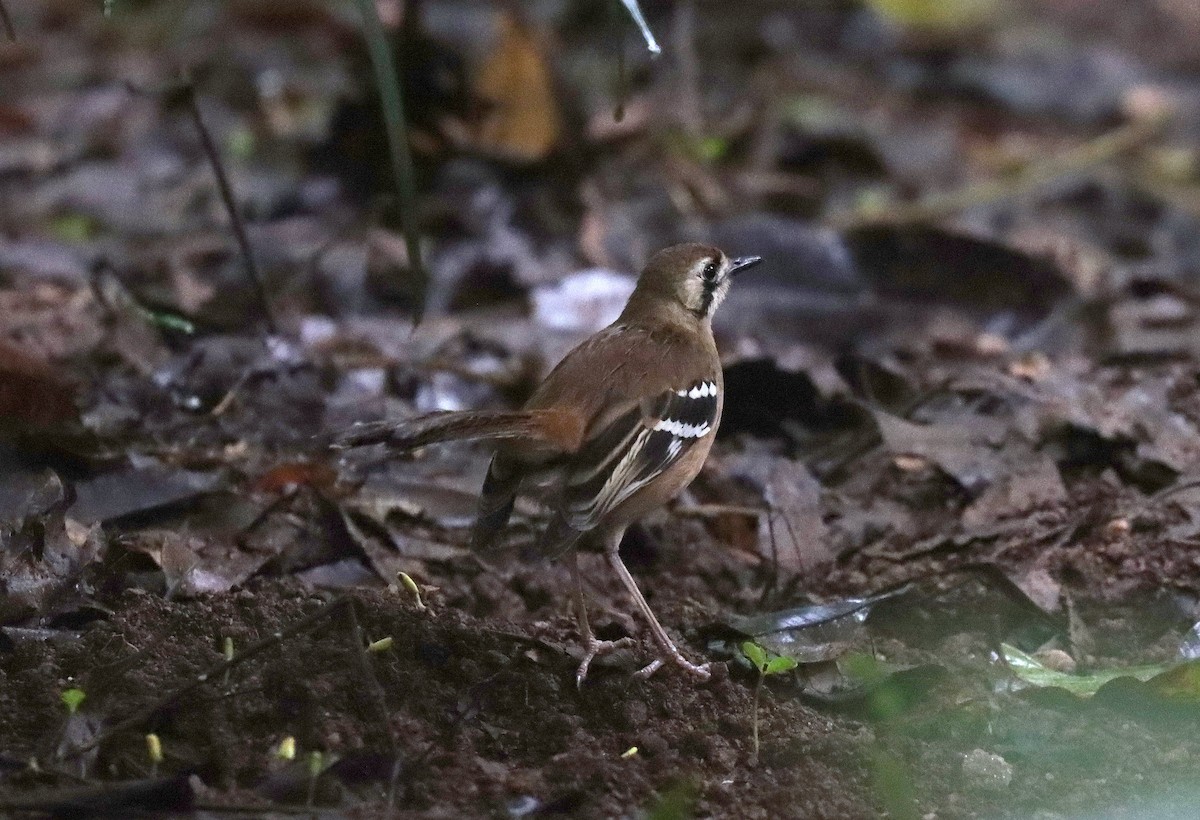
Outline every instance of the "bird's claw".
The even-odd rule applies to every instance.
[[[629,636],[615,641],[599,640],[592,637],[585,642],[585,655],[577,670],[576,677],[577,688],[581,688],[587,677],[590,666],[593,660],[598,657],[633,645],[635,640]]]
[[[670,658],[673,663],[686,673],[692,676],[702,683],[711,679],[710,663],[706,663],[698,665],[686,660],[681,654]],[[633,676],[644,680],[649,678],[665,665],[664,659],[660,658],[655,660],[637,672]]]

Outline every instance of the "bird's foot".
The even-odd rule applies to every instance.
[[[593,637],[585,639],[585,655],[577,670],[576,677],[577,688],[581,688],[587,677],[591,663],[597,657],[634,645],[635,641],[630,636],[615,641],[599,640]]]
[[[697,665],[689,661],[681,654],[677,652],[668,653],[668,660],[681,669],[701,682],[708,681],[711,677],[710,664],[706,663]],[[647,679],[663,667],[666,662],[663,658],[658,658],[637,672],[634,676],[643,679]]]

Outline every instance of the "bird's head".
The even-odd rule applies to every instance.
[[[628,319],[631,311],[639,315],[642,311],[665,312],[689,315],[699,321],[708,321],[726,296],[733,276],[762,261],[758,256],[730,257],[718,248],[700,243],[688,243],[669,247],[653,254],[640,276],[635,290],[623,315]]]

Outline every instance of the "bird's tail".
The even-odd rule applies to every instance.
[[[397,421],[391,420],[356,424],[339,437],[334,446],[344,448],[383,443],[398,451],[411,450],[434,443],[453,441],[489,441],[522,440],[560,452],[571,452],[576,449],[583,434],[582,424],[570,414],[554,410],[524,410],[520,411],[464,411],[436,412]]]
[[[476,551],[483,551],[492,545],[497,535],[504,529],[512,512],[523,476],[520,466],[498,454],[492,458],[483,486],[471,538],[471,548]]]

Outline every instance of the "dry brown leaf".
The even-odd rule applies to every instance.
[[[0,424],[16,424],[29,427],[44,427],[76,418],[78,413],[75,401],[75,389],[46,362],[13,345],[0,341]]]
[[[475,147],[482,151],[516,161],[531,162],[545,158],[559,142],[562,130],[561,116],[555,96],[550,69],[534,34],[511,13],[503,12],[499,20],[500,34],[497,47],[484,62],[476,78],[474,92],[484,103],[486,110],[474,135]]]

